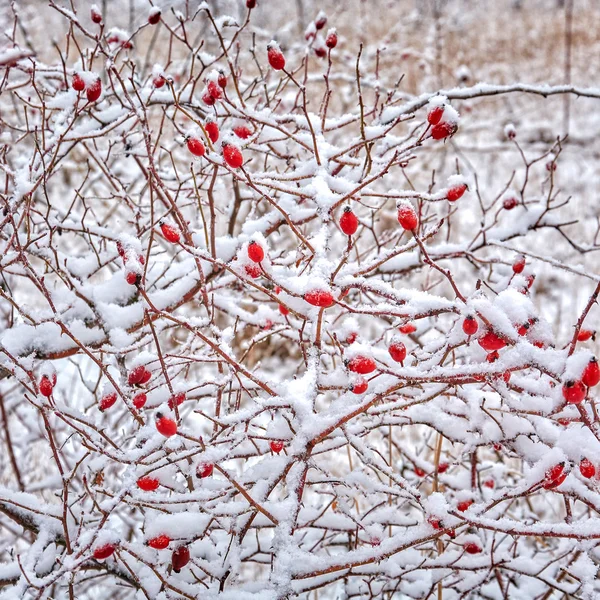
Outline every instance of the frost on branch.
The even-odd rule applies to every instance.
[[[378,597],[471,597],[591,598],[598,594],[600,435],[595,393],[600,380],[595,335],[600,280],[595,271],[598,232],[594,213],[579,221],[575,196],[589,193],[575,169],[591,144],[574,125],[575,151],[542,96],[574,94],[596,110],[599,90],[569,85],[476,83],[476,64],[438,70],[431,49],[407,49],[393,41],[357,43],[356,25],[327,4],[299,28],[278,26],[263,3],[248,0],[234,15],[219,11],[210,3],[132,3],[131,19],[96,6],[48,4],[42,14],[63,35],[51,55],[26,34],[40,24],[13,7],[10,47],[0,49],[0,204],[0,416],[2,431],[0,598],[207,598]],[[398,66],[420,55],[413,84],[398,82]]]

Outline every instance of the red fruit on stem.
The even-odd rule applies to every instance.
[[[512,269],[515,274],[519,274],[522,273],[524,269],[526,264],[526,260],[524,256],[520,256],[515,259],[515,260],[512,266]]]
[[[440,123],[442,117],[444,112],[444,106],[435,106],[428,112],[427,116],[427,120],[429,124],[434,126]]]
[[[249,138],[252,134],[251,130],[246,126],[244,125],[240,125],[233,128],[233,130],[234,134],[241,139],[245,139]]]
[[[582,379],[583,384],[589,388],[597,385],[600,381],[600,367],[596,358],[597,357],[592,357],[583,372]]]
[[[356,332],[351,332],[346,336],[345,343],[349,345],[353,344],[356,340],[358,336],[358,333]]]
[[[405,360],[407,353],[406,347],[403,343],[399,341],[395,341],[390,344],[388,348],[388,351],[391,357],[395,362],[399,362],[401,363]]]
[[[482,551],[481,547],[477,544],[473,542],[466,542],[463,547],[465,551],[469,554],[477,554],[481,552]]]
[[[267,53],[268,61],[271,67],[275,70],[280,70],[284,69],[285,65],[285,58],[278,46],[269,44],[267,47]]]
[[[506,342],[495,333],[492,331],[487,331],[483,336],[478,339],[480,346],[489,353],[495,350],[500,350],[506,346]]]
[[[218,85],[222,88],[225,89],[227,85],[227,78],[224,72],[219,70],[219,74],[217,80]]]
[[[340,227],[344,234],[351,236],[357,231],[359,223],[358,219],[355,214],[349,206],[346,206],[340,219],[339,223]]]
[[[361,394],[367,391],[368,387],[368,382],[364,377],[359,377],[351,384],[350,389],[354,394]]]
[[[246,0],[246,6],[248,9],[252,9],[256,7],[256,0]]]
[[[100,78],[97,78],[93,83],[86,88],[86,96],[89,102],[94,102],[98,100],[101,94],[102,88],[102,84]]]
[[[440,530],[443,528],[442,523],[440,519],[432,516],[428,518],[428,523],[436,530]]]
[[[564,470],[564,463],[559,463],[546,471],[543,486],[546,489],[553,489],[557,487],[563,483],[569,473]]]
[[[312,290],[304,294],[304,300],[308,303],[314,306],[325,308],[332,306],[334,303],[334,298],[330,291],[323,290]]]
[[[209,94],[216,100],[221,99],[223,94],[222,89],[216,81],[210,80],[207,83],[207,89]]]
[[[104,411],[111,407],[115,404],[117,400],[117,396],[116,392],[109,392],[111,393],[104,394],[101,399],[99,405],[99,410]]]
[[[246,264],[245,266],[244,264],[244,269],[247,275],[252,278],[257,278],[261,276],[262,272],[260,268],[257,264]]]
[[[153,478],[148,476],[144,476],[139,478],[136,483],[139,488],[144,491],[153,491],[157,489],[160,485],[158,479]]]
[[[162,413],[157,413],[156,426],[157,431],[161,434],[166,437],[171,437],[177,433],[177,423],[172,419],[161,414]]]
[[[264,259],[264,251],[261,245],[255,241],[251,241],[248,246],[247,252],[248,254],[248,258],[254,262],[259,263]]]
[[[144,367],[144,369],[143,373],[140,378],[139,382],[140,386],[146,383],[151,379],[152,373]]]
[[[91,19],[93,23],[98,24],[102,23],[102,16],[95,8],[91,8]]]
[[[500,356],[498,352],[499,351],[491,351],[486,357],[486,361],[490,363],[492,363],[498,360]]]
[[[202,96],[202,100],[205,104],[209,106],[213,106],[216,102],[216,100],[207,90]]]
[[[102,560],[107,558],[111,556],[114,552],[116,548],[115,544],[107,543],[97,547],[93,551],[93,557],[97,560]]]
[[[439,464],[437,469],[438,473],[444,473],[449,468],[449,464],[445,462]]]
[[[77,91],[79,92],[84,90],[85,88],[85,83],[81,76],[76,73],[73,75],[72,82],[72,88]]]
[[[125,278],[127,283],[130,285],[139,285],[139,284],[141,280],[141,275],[132,271],[128,271]]]
[[[454,123],[445,122],[435,125],[432,129],[431,134],[433,139],[438,140],[444,139],[453,135],[457,130],[457,125]]]
[[[365,356],[361,355],[357,355],[348,361],[346,365],[349,370],[362,375],[372,373],[376,368],[376,364],[374,360],[370,357]]]
[[[141,365],[135,367],[129,372],[128,377],[128,381],[129,385],[141,384],[142,380],[145,376],[146,370],[145,366]]]
[[[580,330],[577,336],[577,341],[587,341],[590,339],[595,339],[595,331],[586,329],[580,329]]]
[[[232,144],[223,144],[223,157],[228,166],[232,168],[238,168],[242,166],[243,162],[243,156],[239,148]]]
[[[280,304],[278,308],[281,315],[286,316],[289,314],[289,309],[285,306],[281,304]]]
[[[330,49],[334,49],[337,46],[338,40],[337,32],[334,30],[330,30],[327,35],[325,42],[326,46]]]
[[[43,396],[48,397],[52,395],[53,387],[54,387],[50,379],[45,375],[41,377],[39,384],[39,391]]]
[[[278,454],[283,450],[284,446],[284,442],[280,440],[274,440],[270,442],[270,447],[271,451],[277,454]]]
[[[581,381],[569,380],[563,386],[562,392],[564,398],[568,404],[578,404],[582,402],[585,398],[587,392],[587,388]]]
[[[173,551],[172,556],[171,562],[172,568],[175,573],[179,573],[183,567],[184,567],[189,563],[190,559],[190,552],[188,546],[180,546]]]
[[[492,479],[488,479],[483,482],[483,484],[484,486],[491,489],[494,489],[495,485],[495,481]]]
[[[315,21],[315,26],[317,30],[320,30],[324,28],[327,22],[327,16],[323,13],[321,12],[317,17]]]
[[[592,462],[587,459],[588,458],[583,458],[579,465],[579,469],[582,476],[586,478],[591,478],[595,475],[596,471],[595,467]]]
[[[205,129],[208,136],[212,143],[216,143],[219,138],[219,131],[218,124],[214,121],[210,121],[205,124]]]
[[[148,19],[148,23],[152,25],[155,25],[159,23],[161,19],[161,13],[160,9],[158,9],[154,8],[149,14]]]
[[[404,334],[409,334],[414,333],[417,329],[416,325],[410,322],[408,322],[399,327],[399,331]]]
[[[203,463],[198,465],[196,472],[197,478],[206,478],[212,476],[214,468],[214,465],[211,463]]]
[[[186,396],[185,392],[180,392],[174,394],[169,398],[168,403],[169,408],[172,410],[174,409],[175,405],[179,406],[186,400]]]
[[[467,184],[459,184],[461,185],[454,186],[449,189],[447,193],[447,199],[452,202],[453,202],[461,198],[467,189]]]
[[[517,206],[518,202],[516,198],[512,197],[508,197],[503,200],[503,208],[506,210],[511,210]]]
[[[457,506],[457,510],[460,512],[464,512],[472,505],[474,501],[472,500],[466,500],[464,501],[458,502]]]
[[[167,535],[160,535],[147,541],[147,545],[155,549],[160,550],[167,548],[171,540]]]
[[[171,243],[175,243],[179,242],[180,238],[180,234],[176,227],[164,222],[160,224],[161,231],[165,239]]]
[[[519,336],[525,336],[528,332],[530,325],[527,323],[524,324],[519,326],[518,330],[517,331]]]
[[[159,75],[152,79],[153,85],[154,87],[158,89],[158,88],[162,88],[166,82],[166,79],[161,75]]]
[[[133,404],[136,409],[141,409],[145,404],[147,400],[147,396],[145,392],[140,392],[134,396],[133,400]]]
[[[319,46],[314,48],[314,51],[317,57],[322,58],[323,58],[327,56],[327,50],[325,47]]]
[[[200,139],[194,137],[190,137],[187,141],[187,147],[190,153],[191,153],[195,156],[200,157],[204,156],[205,152],[205,147]]]
[[[412,206],[408,204],[401,204],[398,208],[397,217],[400,224],[405,230],[413,230],[417,228],[419,223],[418,218],[416,212]]]
[[[471,336],[475,334],[478,330],[478,323],[474,316],[469,315],[465,317],[462,325],[463,331],[466,335]]]
[[[417,476],[420,477],[424,477],[426,473],[425,472],[424,470],[418,467],[414,467],[414,471]]]

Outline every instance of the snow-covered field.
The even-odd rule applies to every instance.
[[[596,404],[599,271],[600,107],[600,5],[594,0],[348,0],[247,0],[96,0],[0,0],[0,491],[0,598],[130,599],[440,598],[599,598],[600,420]]]

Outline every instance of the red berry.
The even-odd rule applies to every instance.
[[[419,223],[417,214],[412,206],[408,204],[401,204],[398,208],[397,218],[401,226],[406,230],[413,230],[417,228]]]
[[[351,236],[357,231],[359,223],[358,219],[355,214],[349,206],[346,206],[342,215],[339,222],[340,227],[344,234]]]
[[[444,139],[453,135],[457,130],[457,125],[454,123],[445,122],[435,125],[432,129],[431,134],[433,139],[438,140]]]
[[[477,340],[482,348],[488,352],[491,352],[495,350],[499,350],[506,346],[506,342],[495,333],[493,331],[489,331]]]
[[[206,478],[212,476],[214,468],[214,465],[210,463],[203,463],[198,465],[196,472],[197,478]]]
[[[577,337],[577,341],[587,341],[590,339],[595,339],[595,331],[585,329],[581,329],[578,334]]]
[[[447,193],[447,199],[452,202],[457,200],[462,197],[464,193],[467,189],[467,184],[459,184],[461,185],[454,186],[449,189]]]
[[[153,86],[156,88],[162,88],[166,82],[166,79],[161,75],[159,75],[154,78],[153,79]]]
[[[337,46],[338,40],[337,32],[333,29],[329,31],[325,41],[326,46],[330,49],[334,49]]]
[[[216,100],[221,99],[223,94],[222,89],[217,82],[212,80],[207,81],[207,89],[209,94]]]
[[[227,78],[224,72],[220,70],[217,80],[218,85],[222,88],[225,89],[227,85]]]
[[[160,485],[158,479],[153,478],[151,477],[146,476],[140,477],[137,481],[137,485],[141,490],[146,491],[153,491],[157,489]]]
[[[585,398],[587,391],[587,389],[583,383],[580,381],[571,380],[566,382],[563,386],[562,394],[564,398],[568,404],[578,404],[582,402]]]
[[[250,137],[252,134],[251,130],[246,126],[244,125],[240,125],[233,128],[233,131],[236,136],[242,139],[246,139]]]
[[[508,197],[503,200],[503,208],[506,210],[511,210],[517,206],[518,202],[516,198],[512,197]]]
[[[327,51],[325,47],[319,46],[314,48],[314,51],[317,57],[322,58],[326,57],[327,55]]]
[[[449,464],[445,462],[439,464],[437,469],[438,473],[444,473],[449,468]]]
[[[160,9],[155,8],[150,11],[148,18],[148,23],[152,25],[155,25],[159,23],[161,19],[161,13]]]
[[[546,471],[543,486],[546,489],[553,489],[557,487],[563,483],[569,473],[564,470],[564,463],[560,463]]]
[[[141,384],[147,372],[145,366],[141,365],[135,367],[129,372],[128,377],[128,381],[129,385]]]
[[[470,554],[477,554],[481,552],[482,551],[481,547],[477,544],[473,542],[466,542],[463,547],[465,551],[466,552]]]
[[[43,396],[48,397],[52,395],[53,387],[54,387],[51,381],[48,377],[44,375],[40,380],[39,385],[39,391]]]
[[[172,243],[177,243],[180,239],[180,234],[176,227],[163,222],[160,226],[162,234],[166,240]]]
[[[414,471],[417,476],[420,477],[424,477],[426,473],[425,472],[424,470],[418,467],[414,467]]]
[[[267,51],[268,61],[271,67],[275,70],[280,70],[284,69],[285,65],[285,58],[282,52],[277,46],[273,45],[267,45]]]
[[[174,409],[175,405],[179,406],[186,400],[186,396],[185,392],[180,392],[174,394],[169,398],[168,403],[169,408],[172,410]]]
[[[495,481],[492,479],[488,479],[483,482],[483,484],[484,486],[491,489],[494,489],[495,485]]]
[[[427,120],[430,125],[436,125],[440,122],[444,112],[444,106],[435,106],[428,112],[427,116]]]
[[[587,458],[583,458],[579,465],[580,472],[583,477],[587,478],[591,478],[595,475],[596,471],[595,466]]]
[[[91,8],[91,19],[93,23],[98,24],[102,23],[102,16],[95,8]]]
[[[440,530],[443,528],[442,523],[440,519],[432,516],[428,518],[428,523],[436,530]]]
[[[246,6],[248,9],[252,9],[256,7],[256,0],[246,0]]]
[[[497,350],[490,352],[486,357],[486,361],[490,363],[492,363],[498,360],[500,356]]]
[[[77,91],[79,92],[84,90],[85,88],[85,83],[81,76],[76,73],[73,75],[72,82],[72,88]]]
[[[135,408],[140,409],[144,406],[147,400],[147,396],[145,392],[140,392],[134,396],[133,400],[133,404]]]
[[[376,368],[376,364],[374,360],[370,357],[365,356],[361,355],[357,355],[351,359],[347,362],[347,368],[352,372],[364,375],[373,372]]]
[[[148,382],[151,378],[152,377],[152,373],[144,367],[144,371],[140,379],[139,384],[143,385],[144,384]]]
[[[244,267],[246,273],[249,277],[253,278],[257,278],[261,276],[262,272],[259,266],[255,264],[245,264]]]
[[[466,335],[470,336],[475,334],[478,330],[478,323],[476,319],[471,314],[465,317],[462,325],[463,331]]]
[[[126,274],[126,282],[130,285],[137,285],[140,283],[141,279],[141,275],[132,271],[128,271]]]
[[[512,269],[515,274],[519,274],[523,272],[524,269],[526,264],[526,260],[524,256],[519,256],[515,261],[512,266]]]
[[[86,92],[86,96],[89,102],[94,102],[99,99],[102,89],[102,84],[100,78],[97,78],[91,85],[87,87]]]
[[[582,378],[582,382],[588,387],[592,387],[597,385],[600,381],[600,368],[596,357],[592,357],[583,372]]]
[[[160,413],[157,413],[156,425],[157,431],[161,434],[166,437],[171,437],[177,433],[177,423],[172,419],[168,417],[164,416]]]
[[[354,394],[361,394],[365,392],[368,388],[368,382],[364,377],[359,377],[351,384],[350,389]]]
[[[401,363],[405,360],[407,353],[405,345],[401,341],[392,342],[388,348],[388,351],[391,357],[395,362],[399,362]]]
[[[320,12],[315,21],[315,26],[317,30],[320,30],[324,28],[327,22],[327,17],[324,13]]]
[[[408,322],[399,327],[399,331],[404,334],[409,334],[414,333],[417,329],[416,325],[412,323]]]
[[[209,106],[213,106],[217,100],[207,91],[202,95],[202,99],[205,104]]]
[[[107,543],[97,547],[93,551],[93,557],[97,560],[102,560],[107,558],[111,556],[114,552],[116,548],[115,544]]]
[[[473,504],[473,500],[466,500],[464,501],[458,502],[457,506],[457,510],[460,512],[464,512]]]
[[[111,392],[103,395],[100,401],[99,406],[99,410],[102,411],[106,410],[111,407],[115,404],[117,400],[117,396],[116,392]]]
[[[255,241],[251,241],[248,246],[247,252],[248,254],[248,258],[254,262],[259,263],[264,259],[264,251],[261,245]]]
[[[183,567],[184,567],[189,563],[190,559],[190,552],[187,546],[180,546],[173,551],[172,556],[171,562],[174,573],[179,573]]]
[[[232,168],[238,168],[242,166],[243,162],[243,157],[241,152],[239,148],[232,144],[223,144],[223,155],[224,159],[228,166]]]
[[[171,540],[167,535],[160,535],[151,539],[147,542],[148,546],[149,546],[155,549],[160,550],[167,548]]]
[[[358,336],[358,333],[356,332],[352,332],[348,334],[345,340],[345,343],[349,345],[353,344],[356,340]]]
[[[525,323],[519,327],[517,331],[519,336],[524,336],[527,334],[530,327],[529,323]]]
[[[195,156],[202,157],[205,153],[205,147],[200,139],[194,137],[190,137],[187,141],[187,147],[190,153],[191,153]]]
[[[287,316],[289,313],[289,309],[285,306],[281,304],[279,306],[279,311],[283,316]]]
[[[214,121],[210,121],[205,124],[205,129],[212,143],[216,143],[219,138],[219,131],[218,124]]]
[[[325,308],[332,306],[334,303],[334,298],[332,294],[328,291],[324,290],[312,290],[304,294],[304,300],[308,303],[314,306]]]
[[[270,448],[274,453],[278,454],[283,450],[284,446],[284,442],[280,440],[274,440],[270,442]]]

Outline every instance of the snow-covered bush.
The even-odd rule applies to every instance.
[[[484,104],[482,99],[519,97],[543,107],[548,96],[600,98],[600,90],[572,85],[475,83],[469,66],[456,65],[456,83],[439,89],[423,55],[425,90],[404,91],[391,58],[415,55],[390,42],[387,56],[375,41],[359,44],[348,21],[317,11],[305,31],[269,29],[268,8],[249,0],[227,16],[215,2],[135,3],[130,31],[104,6],[51,1],[46,8],[63,33],[47,56],[38,55],[17,12],[0,54],[0,413],[2,424],[0,507],[0,598],[387,598],[505,598],[596,597],[600,530],[600,434],[595,392],[600,373],[594,354],[594,318],[600,279],[587,257],[597,250],[597,223],[579,225],[560,165],[570,140],[550,117],[551,135]],[[484,167],[490,141],[502,147],[502,158]]]

